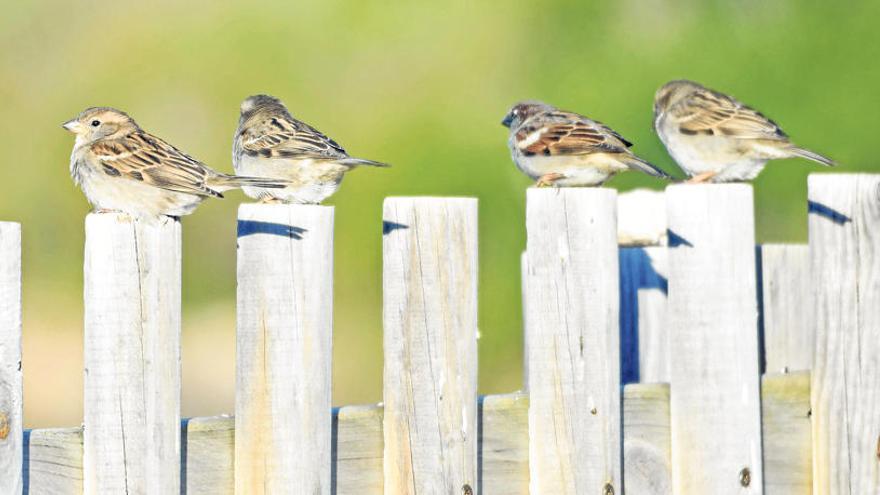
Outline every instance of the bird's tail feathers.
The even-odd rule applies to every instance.
[[[222,174],[215,177],[210,181],[210,187],[222,192],[227,190],[244,187],[253,187],[275,189],[279,189],[284,188],[290,185],[290,181],[282,179],[231,175]]]
[[[795,156],[811,160],[826,166],[835,166],[836,162],[829,158],[825,156],[820,154],[800,147],[795,146],[789,149],[789,150],[793,156]]]
[[[653,164],[634,155],[631,155],[629,160],[625,160],[625,164],[631,169],[640,171],[652,176],[665,179],[670,179],[674,178]]]
[[[391,166],[385,163],[371,160],[350,157],[338,161],[338,163],[351,167],[362,166],[368,166],[381,167],[386,168]]]

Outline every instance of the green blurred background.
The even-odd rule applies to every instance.
[[[657,87],[672,78],[691,78],[736,96],[774,118],[799,143],[839,160],[841,171],[880,170],[872,151],[880,124],[878,51],[880,2],[637,0],[597,2],[361,2],[353,1],[225,3],[212,0],[183,2],[5,2],[0,23],[0,95],[4,104],[0,121],[1,182],[0,218],[22,222],[24,235],[25,420],[29,426],[78,425],[82,414],[82,267],[83,219],[89,207],[68,176],[68,159],[73,139],[58,126],[87,106],[108,105],[127,110],[142,126],[222,171],[231,171],[230,149],[240,101],[249,94],[263,91],[283,98],[294,114],[336,138],[353,155],[390,162],[393,169],[360,169],[349,176],[330,204],[336,205],[334,404],[375,402],[381,400],[381,211],[383,198],[392,195],[466,195],[480,198],[480,393],[506,392],[520,388],[521,336],[519,257],[524,245],[524,192],[529,183],[511,164],[506,147],[507,131],[498,124],[513,101],[534,97],[602,120],[636,143],[634,151],[675,174],[681,174],[651,131],[652,96]],[[184,220],[184,415],[206,415],[233,411],[236,206],[245,196],[231,192],[224,201],[209,201]],[[805,176],[821,168],[800,159],[773,163],[755,183],[758,239],[764,242],[803,242],[806,237]],[[629,173],[611,182],[614,188],[664,187],[654,179]]]

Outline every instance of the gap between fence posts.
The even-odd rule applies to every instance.
[[[760,389],[758,358],[757,297],[753,198],[751,186],[743,184],[705,185],[684,184],[667,187],[669,242],[669,275],[668,318],[671,388],[671,425],[674,493],[679,494],[763,494]]]
[[[21,228],[19,224],[10,222],[0,222],[0,493],[21,494],[23,483],[22,469],[23,461],[23,413],[21,349],[22,328],[21,323]]]
[[[544,189],[530,188],[527,193],[527,253],[528,257],[526,323],[529,332],[528,351],[530,492],[544,494],[621,493],[621,424],[618,263],[616,191],[602,188],[566,189]]]
[[[812,174],[808,181],[809,221],[809,248],[812,290],[814,295],[812,312],[816,339],[812,378],[813,488],[815,494],[852,495],[880,493],[880,349],[880,174]]]
[[[384,399],[384,494],[390,495],[476,492],[477,477],[477,200],[462,198],[387,198],[383,212],[384,365],[383,395]]]
[[[86,218],[85,266],[84,407],[84,493],[178,493],[180,480],[180,328],[181,306],[181,230],[179,222],[169,219],[152,221],[136,220],[122,213],[91,213]]]
[[[235,492],[241,495],[255,493],[329,495],[331,488],[331,412],[333,252],[333,207],[306,205],[244,204],[238,209],[238,297],[236,373],[235,440]]]

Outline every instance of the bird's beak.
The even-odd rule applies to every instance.
[[[502,125],[509,128],[512,124],[513,118],[511,114],[508,114],[501,122]]]
[[[73,119],[63,123],[62,126],[64,129],[70,132],[76,133],[79,128],[79,122],[75,119]]]

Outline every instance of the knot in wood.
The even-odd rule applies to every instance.
[[[749,487],[751,480],[751,476],[749,468],[745,467],[740,471],[739,478],[740,484],[744,487]]]
[[[464,484],[461,489],[462,493],[462,495],[473,495],[473,490],[469,484]]]
[[[7,412],[0,412],[0,440],[5,440],[9,433],[10,429],[9,418]]]
[[[609,482],[608,482],[604,485],[603,494],[604,495],[614,495],[614,490],[613,485]]]

